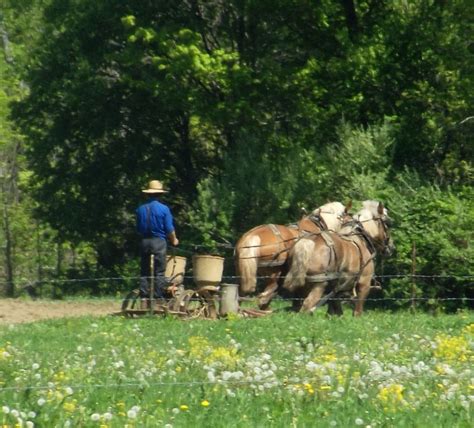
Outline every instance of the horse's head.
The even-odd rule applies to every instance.
[[[392,223],[387,210],[381,202],[373,201],[364,201],[362,210],[357,213],[354,217],[362,226],[369,237],[370,237],[378,251],[384,256],[389,256],[393,254],[395,247],[391,237],[389,228]]]
[[[345,220],[345,216],[347,215],[347,209],[342,203],[338,202],[331,202],[325,204],[314,210],[313,209],[312,216],[318,217],[322,219],[328,230],[339,231],[341,227]]]

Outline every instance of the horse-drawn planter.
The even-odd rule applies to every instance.
[[[115,314],[133,318],[148,315],[170,315],[185,319],[194,319],[198,318],[215,319],[226,316],[231,313],[246,316],[263,316],[269,312],[240,308],[238,298],[238,285],[222,283],[224,257],[209,255],[194,255],[192,259],[193,269],[193,280],[196,287],[186,288],[184,283],[187,258],[180,256],[168,256],[165,276],[168,281],[164,298],[158,299],[152,296],[142,296],[138,289],[131,291],[122,302],[121,311]],[[150,278],[150,283],[153,283],[153,278]]]

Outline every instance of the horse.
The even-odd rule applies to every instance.
[[[257,276],[265,276],[265,287],[263,292],[258,295],[258,305],[260,309],[267,309],[278,288],[278,280],[286,268],[286,263],[289,251],[299,237],[307,233],[318,233],[324,230],[339,230],[344,218],[351,206],[350,202],[347,207],[339,202],[331,202],[313,210],[310,214],[305,216],[295,225],[288,225],[266,224],[257,226],[242,235],[235,246],[234,255],[236,272],[240,280],[240,294],[245,295],[255,292],[257,283]]]
[[[375,258],[379,252],[384,256],[390,256],[395,248],[389,232],[390,219],[387,211],[383,204],[377,201],[364,201],[362,209],[350,220],[344,224],[338,233],[329,232],[313,235],[309,235],[298,240],[291,250],[288,258],[289,270],[283,284],[283,288],[293,293],[299,293],[305,297],[299,312],[312,312],[330,299],[329,313],[342,315],[342,306],[339,298],[351,293],[354,304],[353,316],[358,316],[362,314],[364,303],[371,289],[375,268]]]

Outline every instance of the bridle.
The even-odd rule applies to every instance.
[[[377,248],[382,254],[389,247],[391,238],[390,235],[388,225],[387,223],[391,224],[391,220],[388,216],[384,215],[383,216],[373,217],[369,219],[365,220],[360,220],[354,219],[355,224],[356,222],[358,232],[361,234],[368,243],[373,253]],[[368,222],[373,220],[377,225],[383,229],[383,238],[381,241],[377,239],[372,238],[366,231],[363,226],[363,223]]]

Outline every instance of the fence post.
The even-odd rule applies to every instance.
[[[154,308],[154,255],[150,253],[150,267],[149,288],[149,300],[150,298],[149,306],[149,310],[150,314],[153,314]]]
[[[415,277],[416,269],[416,244],[417,243],[413,242],[412,247],[412,266],[411,270],[412,278],[411,299],[411,310],[415,312],[416,306],[416,281]]]

